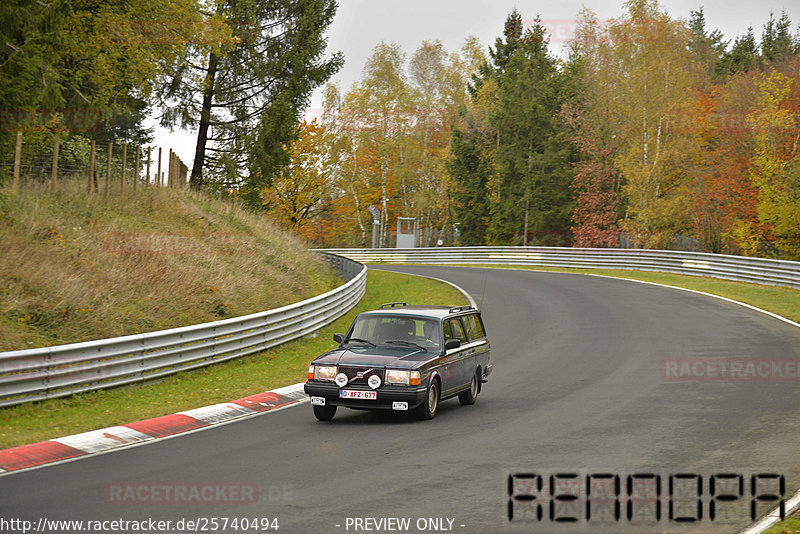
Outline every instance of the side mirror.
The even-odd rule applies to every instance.
[[[447,339],[445,343],[445,350],[449,350],[459,348],[460,346],[460,341],[457,339]]]
[[[337,343],[341,345],[344,341],[344,334],[339,333],[335,333],[334,335],[333,333],[333,340]]]

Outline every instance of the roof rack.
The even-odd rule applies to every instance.
[[[402,307],[407,306],[407,302],[394,302],[390,303],[383,304],[378,308],[381,309],[387,308]]]
[[[461,306],[454,306],[450,307],[449,312],[450,313],[455,313],[468,310],[475,309],[470,305],[463,305]]]

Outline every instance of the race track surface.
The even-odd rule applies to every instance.
[[[784,475],[787,499],[800,485],[800,381],[778,376],[800,358],[800,329],[743,307],[701,295],[614,279],[568,274],[471,268],[398,266],[387,269],[444,278],[464,288],[479,302],[491,342],[494,371],[474,406],[461,407],[456,399],[445,402],[434,420],[421,423],[404,414],[340,410],[332,423],[316,422],[307,404],[191,434],[71,462],[0,477],[0,517],[33,520],[170,520],[174,532],[177,520],[199,520],[208,532],[245,532],[206,521],[212,518],[278,519],[280,533],[435,532],[733,532],[748,524],[752,474]],[[624,495],[627,475],[660,474],[661,523],[648,522],[648,492],[655,491],[654,478],[636,477],[641,486],[632,521],[625,518],[625,498],[619,523],[600,517],[600,507],[586,520],[583,500],[575,513],[578,523],[562,524],[550,520],[546,503],[541,521],[530,515],[535,508],[515,503],[515,520],[508,520],[509,474],[555,475],[560,473],[620,475]],[[703,476],[703,518],[688,525],[667,521],[669,474]],[[719,370],[723,362],[769,362],[769,372],[736,380],[721,380],[695,374],[690,381],[667,373],[697,359],[714,358]],[[709,519],[711,474],[742,475],[743,495],[726,505],[727,518]],[[409,520],[409,529],[398,529],[402,522],[385,522],[389,517]],[[758,492],[769,484],[769,478],[757,478]],[[181,498],[168,497],[177,488],[183,488]],[[535,488],[526,493],[547,502]],[[695,512],[677,510],[673,514],[687,517]],[[685,493],[673,500],[683,504]],[[556,512],[569,517],[568,508]]]

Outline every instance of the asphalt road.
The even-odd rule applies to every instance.
[[[788,359],[800,359],[800,328],[719,299],[613,279],[567,274],[461,268],[408,266],[391,269],[434,276],[459,284],[479,301],[492,344],[493,373],[474,406],[461,407],[456,399],[443,403],[434,421],[418,422],[402,414],[340,411],[331,423],[316,422],[308,404],[179,437],[59,465],[0,477],[0,519],[171,520],[206,518],[278,519],[281,533],[408,532],[610,532],[734,531],[748,524],[752,474],[784,474],[787,496],[800,486],[800,381],[777,379]],[[575,511],[559,504],[559,516],[580,515],[578,522],[565,525],[550,520],[548,505],[543,506],[543,520],[534,519],[535,504],[514,503],[515,520],[508,521],[508,484],[509,474],[541,474],[546,486],[548,475],[607,473],[621,476],[621,520],[615,523],[601,516],[614,508],[592,508],[594,515],[586,520],[583,504]],[[668,363],[695,358],[716,358],[718,363],[757,358],[771,365],[769,375],[735,381],[667,379]],[[669,521],[669,475],[703,475],[703,518],[689,526]],[[733,502],[718,502],[717,518],[710,520],[710,476],[721,473],[743,476],[743,495]],[[204,488],[217,488],[217,496],[201,504],[158,503],[155,488]],[[697,482],[691,478],[674,478],[674,516],[690,517],[696,500],[681,484]],[[355,523],[355,518],[407,518],[411,528],[393,531],[371,521]],[[633,519],[625,518],[627,475],[634,476],[638,498],[632,499]],[[256,494],[242,504],[217,504],[217,500],[236,500],[237,487]],[[656,485],[641,474],[661,474],[660,497],[655,498]],[[660,524],[650,521],[655,500],[662,502]],[[547,501],[541,492],[518,485],[516,491]],[[768,477],[759,477],[757,491],[772,492]],[[206,532],[238,532],[229,524],[225,530],[208,522]]]

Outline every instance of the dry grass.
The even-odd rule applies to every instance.
[[[276,229],[268,221],[231,203],[188,192],[153,188],[139,189],[135,194],[87,195],[81,183],[64,183],[55,195],[43,187],[29,186],[13,197],[8,189],[0,189],[0,351],[103,338],[205,322],[281,306],[324,292],[341,283],[332,275],[322,260],[296,239]]]

